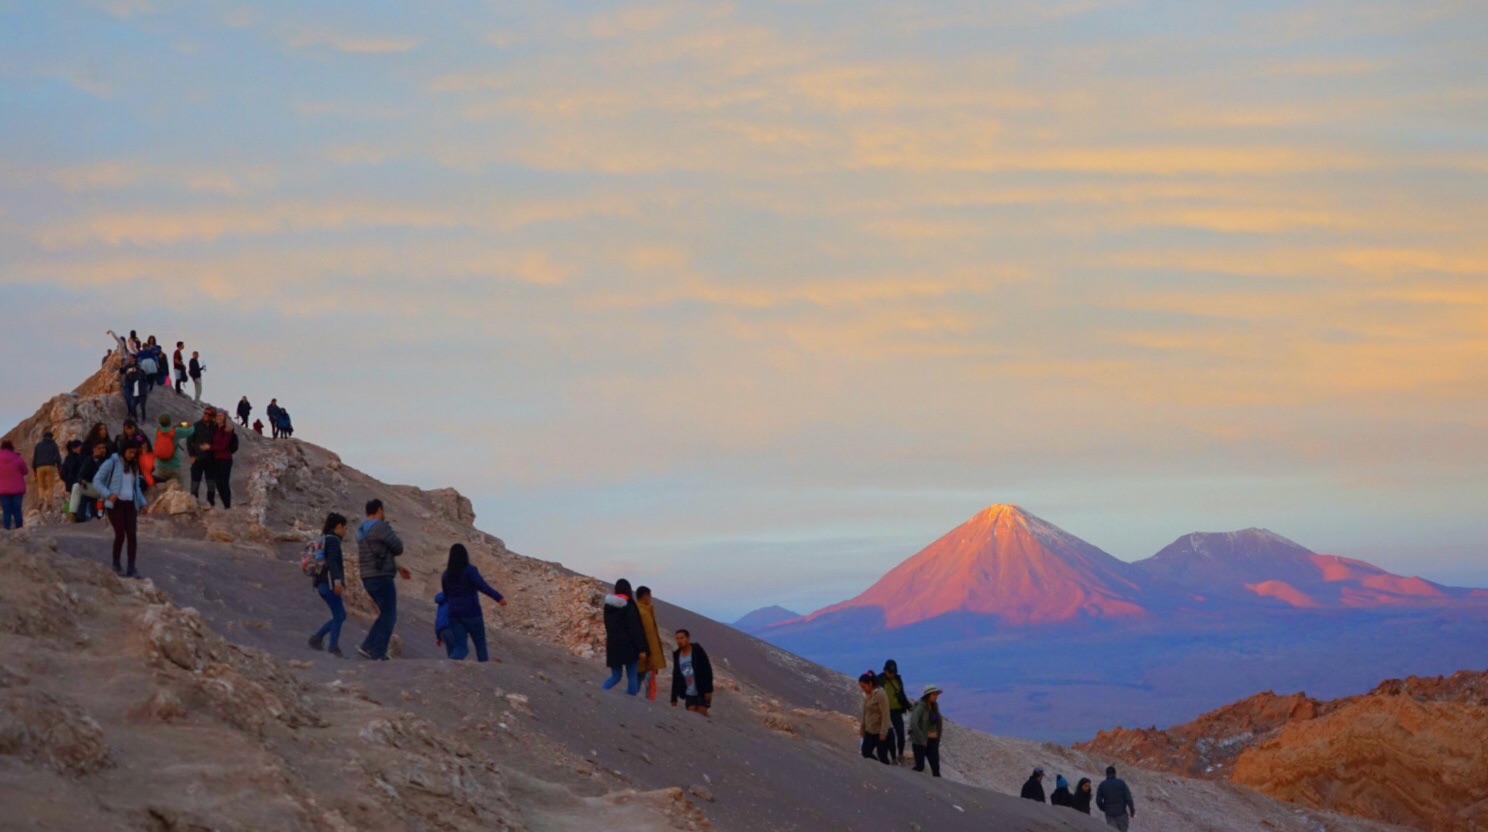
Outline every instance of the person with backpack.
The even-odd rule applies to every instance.
[[[339,644],[340,633],[347,616],[343,598],[345,590],[344,562],[342,544],[347,531],[347,517],[333,511],[327,517],[323,525],[323,532],[312,558],[313,587],[329,609],[331,618],[309,638],[308,644],[312,649],[325,651],[339,658],[343,657]]]
[[[129,577],[139,577],[136,567],[138,511],[147,505],[142,474],[139,467],[140,445],[126,445],[121,452],[117,453],[105,462],[94,477],[93,484],[103,498],[108,516],[115,533],[112,549],[113,565],[116,573]],[[121,569],[120,554],[127,542],[128,571]]]
[[[891,761],[900,765],[909,764],[903,754],[906,738],[904,715],[913,706],[907,696],[903,680],[898,672],[897,661],[890,659],[885,662],[880,682],[890,703],[890,717],[894,732],[889,749]]]
[[[1087,815],[1091,815],[1091,806],[1093,797],[1092,788],[1092,781],[1088,778],[1081,778],[1071,797],[1070,807]]]
[[[12,441],[4,440],[0,445],[0,522],[5,530],[19,529],[23,527],[23,503],[27,487],[26,480],[29,470],[23,458],[15,450]]]
[[[648,698],[654,701],[657,695],[659,673],[666,669],[665,653],[660,639],[650,587],[642,586],[636,589],[636,600],[647,642],[647,658],[638,665],[638,671],[645,681]]]
[[[395,577],[411,580],[411,572],[396,563],[396,558],[404,552],[403,543],[386,519],[385,509],[381,499],[371,499],[366,506],[366,518],[359,527],[357,534],[359,571],[364,589],[378,609],[378,615],[358,651],[362,658],[370,660],[389,660],[388,649],[397,619],[397,593]]]
[[[249,427],[249,418],[252,411],[252,407],[246,395],[241,398],[237,406],[237,415],[241,425],[244,427]]]
[[[152,445],[155,462],[154,472],[157,482],[180,477],[182,454],[180,449],[193,435],[193,429],[186,423],[175,424],[168,414],[160,414]]]
[[[1136,812],[1132,793],[1125,781],[1118,777],[1115,766],[1108,766],[1106,770],[1106,778],[1096,790],[1096,805],[1103,812],[1107,825],[1123,832],[1127,832],[1130,820],[1135,818]]]
[[[53,438],[53,433],[48,429],[43,435],[43,439],[33,448],[32,473],[36,483],[37,509],[43,512],[51,510],[57,486],[61,481],[60,473],[62,462],[61,452]]]
[[[489,586],[475,566],[471,564],[467,548],[461,543],[451,545],[446,569],[441,578],[441,582],[448,620],[447,636],[443,634],[449,659],[462,660],[469,655],[470,648],[466,646],[467,636],[473,644],[478,662],[488,662],[488,654],[485,624],[480,599],[481,594],[487,595],[503,607],[508,603],[501,593]]]
[[[231,482],[234,454],[239,450],[239,441],[233,424],[225,410],[217,410],[217,422],[211,444],[212,461],[211,469],[216,487],[217,495],[221,500],[224,509],[231,509],[232,496]],[[209,488],[209,503],[211,499],[211,492]]]
[[[271,438],[279,439],[279,414],[280,410],[276,398],[271,400],[264,413],[268,418],[271,431]]]
[[[172,362],[175,378],[174,386],[175,392],[179,395],[183,394],[183,389],[188,377],[186,364],[183,356],[184,342],[178,341],[172,357]]]
[[[78,477],[72,488],[68,510],[75,520],[79,521],[98,518],[97,501],[103,496],[93,484],[93,480],[110,455],[110,444],[106,442],[85,442],[84,446],[88,451],[78,471]]]
[[[879,676],[870,669],[859,677],[859,685],[864,695],[860,724],[861,742],[861,755],[867,759],[876,759],[887,766],[890,762],[889,751],[891,724],[888,698],[879,683]]]
[[[927,761],[933,777],[940,777],[939,750],[944,723],[937,703],[942,691],[934,685],[927,685],[911,713],[908,729],[914,761],[913,771],[924,772]]]
[[[674,708],[681,699],[688,711],[707,717],[714,689],[712,665],[709,656],[700,644],[693,642],[688,629],[678,629],[675,634],[677,649],[673,651],[673,664],[671,704]]]
[[[1049,794],[1049,804],[1055,806],[1071,806],[1073,796],[1069,788],[1069,783],[1063,774],[1056,773],[1055,789]]]
[[[212,439],[216,430],[216,409],[208,405],[201,419],[190,428],[190,438],[187,444],[192,460],[190,471],[190,490],[193,498],[199,499],[201,484],[205,480],[209,505],[215,506],[216,480],[213,463]]]
[[[188,364],[188,374],[194,386],[194,403],[201,404],[202,386],[202,375],[206,369],[205,364],[200,361],[199,352],[193,351],[192,356]]]
[[[638,666],[647,656],[648,646],[640,614],[633,599],[633,591],[629,581],[623,578],[615,582],[614,592],[605,596],[604,601],[603,617],[606,633],[606,666],[612,670],[612,676],[602,684],[603,690],[610,690],[618,684],[623,674],[627,681],[627,694],[633,696],[639,692]]]

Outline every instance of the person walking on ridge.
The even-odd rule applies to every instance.
[[[1072,795],[1069,789],[1069,784],[1064,775],[1056,773],[1055,788],[1049,796],[1049,804],[1055,806],[1072,806]]]
[[[34,447],[31,467],[33,476],[36,482],[36,503],[39,511],[46,512],[51,510],[57,486],[61,481],[62,456],[51,431],[47,430],[43,435],[43,439]]]
[[[613,593],[605,596],[603,617],[606,633],[606,666],[612,670],[612,676],[602,684],[603,690],[610,690],[618,684],[623,674],[627,681],[627,694],[634,696],[639,692],[638,665],[647,658],[648,644],[639,612],[632,597],[633,593],[630,582],[623,578],[615,582]]]
[[[271,431],[271,438],[279,439],[279,414],[280,410],[276,398],[271,400],[264,413],[268,418]]]
[[[679,700],[683,701],[687,710],[707,718],[714,689],[712,664],[708,655],[701,645],[692,641],[689,629],[678,629],[674,635],[678,648],[673,652],[673,668],[671,698],[671,705],[675,707]]]
[[[1091,815],[1091,806],[1093,797],[1092,782],[1089,778],[1081,778],[1071,798],[1070,807],[1087,815]]]
[[[202,386],[202,375],[207,367],[200,361],[199,352],[193,351],[192,356],[188,364],[188,374],[194,386],[194,403],[201,404]]]
[[[468,549],[462,544],[456,543],[451,546],[446,569],[440,579],[449,626],[440,635],[446,641],[447,655],[453,660],[462,660],[469,655],[470,649],[466,644],[467,638],[473,643],[477,662],[489,661],[485,624],[480,599],[480,594],[485,594],[504,607],[509,602],[485,581],[476,567],[470,563]]]
[[[1096,793],[1096,805],[1104,813],[1107,825],[1123,832],[1127,832],[1130,820],[1135,818],[1136,812],[1133,797],[1127,784],[1117,776],[1117,770],[1113,765],[1106,768],[1106,778],[1099,786]]]
[[[890,739],[890,753],[891,761],[900,765],[908,765],[904,755],[904,749],[906,738],[904,715],[912,706],[907,696],[902,677],[898,673],[897,661],[890,659],[885,662],[880,682],[890,703],[890,713],[894,734]]]
[[[647,657],[638,665],[638,671],[643,678],[648,698],[654,701],[657,695],[659,673],[666,669],[664,649],[661,642],[650,587],[642,586],[636,589],[636,600],[647,642]]]
[[[94,478],[93,485],[103,497],[107,513],[115,534],[112,549],[113,566],[116,573],[129,577],[139,577],[136,568],[138,511],[147,505],[142,474],[139,465],[140,445],[129,444],[102,465]],[[121,569],[120,554],[127,542],[128,571]]]
[[[908,727],[914,762],[913,771],[924,772],[927,761],[933,777],[941,777],[939,751],[943,727],[938,701],[941,691],[936,685],[927,685],[912,711]]]
[[[249,427],[249,420],[252,410],[252,406],[245,394],[241,399],[237,406],[237,414],[239,421],[243,427]]]
[[[380,499],[372,499],[365,506],[366,518],[359,527],[357,534],[359,571],[364,589],[380,612],[357,651],[362,658],[370,660],[389,660],[388,649],[397,621],[397,598],[396,577],[411,580],[411,573],[395,561],[404,552],[404,545],[386,518],[385,507]]]
[[[29,470],[23,458],[15,451],[13,443],[9,440],[4,440],[0,445],[0,515],[4,530],[19,529],[23,527],[23,501],[27,489],[26,480]]]
[[[1042,782],[1045,773],[1043,767],[1035,767],[1031,775],[1022,788],[1020,795],[1023,799],[1033,800],[1041,803],[1045,802],[1046,798]]]
[[[314,580],[314,588],[329,609],[331,616],[308,640],[310,648],[325,651],[339,658],[344,657],[339,645],[340,634],[347,616],[343,599],[345,588],[344,561],[342,544],[347,532],[348,518],[332,511],[327,517],[323,525],[323,534],[321,540],[321,557],[325,564]]]
[[[870,670],[859,676],[859,685],[864,695],[860,725],[862,757],[870,759],[876,758],[883,764],[889,764],[890,758],[888,749],[892,728],[890,716],[890,707],[887,696],[879,685],[877,674]]]

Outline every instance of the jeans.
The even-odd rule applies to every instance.
[[[193,460],[190,472],[191,485],[190,490],[194,498],[199,497],[200,485],[204,479],[207,484],[207,499],[210,504],[215,505],[216,485],[216,479],[213,465],[214,461],[210,456],[204,454]]]
[[[489,660],[485,625],[483,617],[452,617],[450,621],[451,627],[443,632],[442,637],[445,641],[448,657],[454,660],[463,660],[469,655],[470,649],[467,645],[467,635],[473,644],[478,662],[485,662]]]
[[[141,378],[136,396],[136,402],[139,414],[138,419],[142,422],[148,418],[146,412],[147,400],[154,387],[154,382],[153,378]]]
[[[112,560],[116,571],[120,566],[121,550],[127,545],[128,567],[132,571],[135,567],[137,548],[137,508],[135,502],[126,500],[116,500],[113,506],[106,511],[115,534],[112,546]]]
[[[394,576],[380,576],[362,579],[363,587],[378,609],[380,613],[367,633],[361,649],[375,658],[385,658],[397,619],[397,593]]]
[[[11,495],[0,495],[0,514],[3,514],[3,526],[6,530],[22,528],[23,523],[22,506],[24,498],[24,493]]]
[[[334,649],[339,649],[339,639],[343,623],[347,616],[344,603],[341,597],[335,594],[331,582],[327,582],[317,586],[317,592],[329,608],[332,617],[312,637],[318,640],[329,636],[329,646]]]
[[[633,696],[638,694],[640,687],[638,673],[638,662],[633,661],[624,666],[612,668],[612,675],[602,686],[604,690],[610,690],[618,684],[623,674],[627,680],[627,694]]]
[[[861,752],[864,758],[872,759],[876,757],[882,764],[889,764],[889,746],[892,737],[881,740],[877,734],[863,733]]]
[[[904,722],[904,712],[899,710],[891,710],[891,722],[893,729],[888,740],[890,746],[889,750],[892,759],[897,762],[903,758],[906,739],[906,734]]]
[[[217,494],[221,498],[224,509],[230,509],[232,496],[231,489],[231,476],[233,464],[233,458],[214,460],[212,466],[212,478],[215,483]],[[212,491],[209,487],[209,502]]]
[[[127,410],[129,419],[137,419],[138,415],[136,409],[136,405],[133,384],[126,380],[121,383],[121,391]]]
[[[924,771],[926,762],[928,762],[933,777],[940,777],[939,754],[940,738],[927,738],[927,745],[912,745],[914,760],[914,771]]]
[[[1106,815],[1105,818],[1107,825],[1116,829],[1120,832],[1127,832],[1129,825],[1129,816],[1125,813],[1118,815]]]

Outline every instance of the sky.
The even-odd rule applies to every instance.
[[[1313,548],[1445,582],[1488,586],[1488,51],[1488,3],[1420,0],[954,2],[346,3],[0,0],[0,312],[11,357],[0,376],[0,423],[13,424],[96,368],[112,328],[186,341],[203,355],[210,401],[279,399],[294,415],[298,434],[386,481],[459,488],[509,547],[609,579],[625,576],[723,620],[773,602],[804,612],[847,597],[990,502],[1014,502],[1126,560],[1148,556],[1183,533],[1264,526]]]

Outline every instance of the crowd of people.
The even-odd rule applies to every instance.
[[[624,678],[627,695],[637,696],[644,687],[650,700],[657,699],[659,675],[667,666],[651,590],[645,585],[633,590],[629,579],[616,580],[612,591],[603,598],[603,618],[606,640],[606,665],[612,673],[601,685],[606,690],[614,689]],[[681,704],[689,711],[706,717],[711,708],[714,690],[712,662],[702,645],[694,641],[689,630],[680,627],[674,633],[676,647],[672,652],[672,667],[670,701],[673,708]]]
[[[916,702],[910,703],[896,660],[886,660],[882,672],[868,671],[859,676],[858,683],[864,695],[860,725],[862,757],[876,759],[883,764],[909,766],[911,762],[903,755],[907,739],[913,755],[913,771],[923,772],[928,764],[932,777],[940,777],[940,748],[943,726],[939,704],[942,689],[934,685],[926,685]],[[905,713],[910,716],[906,724]]]
[[[1072,792],[1066,777],[1062,774],[1056,774],[1055,787],[1052,793],[1047,796],[1047,801],[1051,805],[1068,807],[1088,815],[1092,813],[1092,801],[1105,818],[1108,826],[1127,832],[1130,820],[1137,815],[1132,793],[1125,781],[1118,777],[1115,766],[1107,766],[1105,780],[1093,791],[1091,778],[1081,778]],[[1045,771],[1042,767],[1036,767],[1022,788],[1020,797],[1042,803],[1047,802],[1043,783]]]

